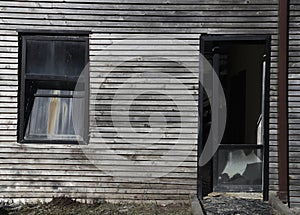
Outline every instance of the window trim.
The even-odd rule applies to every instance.
[[[20,29],[18,36],[18,45],[19,49],[18,54],[18,95],[18,108],[17,141],[20,143],[32,143],[55,144],[89,144],[89,102],[90,104],[89,93],[90,77],[88,71],[85,75],[85,82],[84,91],[86,95],[85,97],[87,101],[85,101],[84,112],[84,121],[84,125],[83,137],[83,141],[71,140],[65,140],[51,139],[47,140],[39,139],[33,139],[27,140],[23,137],[25,137],[25,129],[26,125],[25,118],[25,103],[26,95],[25,93],[26,79],[31,76],[34,79],[41,81],[47,76],[43,75],[32,75],[26,74],[26,48],[28,39],[41,40],[47,40],[51,41],[55,40],[78,41],[85,42],[86,51],[85,56],[85,64],[88,64],[89,60],[89,32],[70,32],[66,31],[58,32],[50,32],[45,31],[41,32],[31,31],[21,31]],[[61,81],[68,81],[72,82],[69,76],[60,76]],[[75,78],[72,75],[71,79]]]

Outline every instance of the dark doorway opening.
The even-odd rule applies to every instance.
[[[268,199],[268,125],[269,119],[268,114],[269,106],[268,102],[269,94],[270,40],[270,36],[253,35],[249,36],[237,35],[229,35],[225,36],[215,35],[207,35],[201,36],[200,43],[200,48],[201,52],[212,65],[220,80],[224,91],[227,105],[227,119],[225,132],[219,148],[211,161],[204,166],[198,168],[198,197],[202,197],[213,191],[220,192],[262,192],[264,195],[264,199]],[[205,142],[210,129],[211,117],[211,113],[210,106],[206,92],[201,90],[199,93],[199,108],[200,124],[199,151],[205,146]]]

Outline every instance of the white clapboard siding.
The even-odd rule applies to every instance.
[[[300,58],[300,28],[299,24],[300,6],[300,2],[295,0],[291,1],[290,11],[289,52],[289,68],[288,79],[289,89],[288,93],[289,123],[289,178],[290,200],[291,207],[300,207],[300,143],[299,145],[300,137],[299,133],[300,125],[300,109],[299,111],[300,103],[300,90],[299,86],[300,82],[300,75],[299,70],[300,66],[299,62]]]
[[[278,51],[277,38],[277,0],[249,0],[245,1],[229,0],[154,0],[143,1],[137,0],[15,0],[13,1],[0,1],[0,161],[1,198],[21,199],[43,199],[48,200],[53,196],[67,195],[82,200],[100,199],[129,201],[142,200],[166,201],[187,200],[190,193],[196,193],[197,175],[197,112],[198,78],[181,65],[187,65],[191,69],[198,68],[199,61],[193,58],[186,45],[199,52],[199,38],[201,34],[272,34],[271,70],[270,149],[270,190],[278,190],[277,172],[277,64]],[[18,113],[17,109],[18,83],[18,29],[65,30],[84,30],[91,31],[90,38],[90,143],[87,148],[76,145],[18,144],[16,138]],[[94,162],[105,169],[96,168],[83,152],[97,158]],[[129,129],[126,117],[129,106],[132,124],[135,130]],[[296,46],[291,53],[296,64],[298,57]],[[147,73],[147,78],[135,77],[141,73]],[[129,56],[138,58],[123,63]],[[145,116],[151,116],[151,131],[149,127],[149,119]],[[115,97],[116,91],[121,88],[119,97]],[[179,123],[179,111],[184,120]],[[169,78],[175,79],[180,82],[171,82]],[[149,92],[141,95],[141,89]],[[178,133],[183,133],[178,142]],[[129,84],[121,85],[130,79]],[[110,110],[113,103],[113,116]],[[177,160],[184,160],[179,165]],[[147,57],[149,53],[156,56]],[[163,92],[166,96],[156,92]]]

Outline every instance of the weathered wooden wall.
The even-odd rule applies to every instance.
[[[300,122],[300,114],[299,103],[300,99],[299,95],[300,91],[300,75],[299,71],[300,65],[300,28],[299,24],[300,18],[300,2],[296,0],[291,1],[290,11],[289,52],[289,64],[288,79],[289,87],[288,96],[289,104],[288,102],[289,112],[289,158],[290,192],[290,201],[291,207],[300,207],[300,138],[299,134]]]
[[[111,62],[122,61],[132,50],[120,51],[119,56],[99,56],[102,49],[122,39],[132,36],[145,37],[151,35],[160,38],[167,36],[179,39],[199,50],[199,37],[202,33],[217,34],[272,34],[271,92],[270,133],[270,190],[276,190],[278,185],[277,178],[277,85],[277,0],[150,0],[146,1],[130,0],[32,0],[25,1],[15,0],[13,1],[0,1],[0,130],[0,177],[1,183],[0,196],[7,198],[50,198],[53,194],[60,195],[64,194],[83,199],[88,198],[118,200],[152,199],[159,200],[186,199],[190,193],[196,193],[196,150],[177,168],[165,176],[147,181],[142,178],[134,177],[146,167],[138,167],[132,172],[125,171],[118,177],[112,177],[94,167],[82,154],[80,147],[72,145],[17,144],[17,137],[18,55],[18,44],[17,29],[72,30],[86,30],[91,31],[90,39],[91,93],[99,93],[103,98],[99,97],[99,104],[110,104],[112,92],[108,89],[98,92],[92,83],[97,83],[97,78],[101,78],[102,68],[109,67]],[[104,143],[114,143],[115,147],[122,148],[117,152],[124,155],[138,152],[125,150],[129,146],[122,144],[118,144],[118,138],[109,125],[111,119],[100,116],[98,123],[104,123],[101,131],[93,130],[93,121],[91,121],[91,143],[96,143],[100,149]],[[190,115],[191,121],[185,124],[187,128],[184,134],[186,139],[181,145],[182,154],[187,146],[196,146],[196,136],[193,131],[197,128],[197,117],[187,110],[192,107],[186,106],[186,114]],[[167,136],[153,151],[141,150],[139,155],[132,157],[128,156],[128,161],[148,159],[150,151],[159,156],[163,148],[173,143],[171,137]],[[116,171],[121,169],[127,164],[117,160],[109,160],[110,155],[103,150],[99,162]],[[173,114],[167,99],[161,101],[157,98],[152,104],[165,114]],[[123,81],[122,71],[133,71],[132,64],[126,67],[119,67],[114,76],[114,83]],[[174,73],[178,76],[183,69],[165,62],[156,68],[162,67],[169,72]],[[153,71],[153,63],[146,59],[142,59],[136,64],[140,70],[149,69]],[[159,44],[164,49],[174,50],[174,56],[184,54],[185,50],[166,44]],[[95,113],[96,115],[107,114],[105,106],[99,106]],[[187,83],[189,87],[196,86],[197,80],[187,76]],[[103,132],[107,138],[103,143],[99,138],[99,132]],[[178,98],[184,101],[186,95],[180,95],[175,88],[173,94],[178,94]],[[153,83],[147,87],[161,88],[158,84]],[[178,154],[170,157],[169,167]],[[166,171],[163,162],[160,169],[154,171]],[[143,143],[148,142],[146,138],[139,140]],[[138,118],[141,124],[145,123],[142,118]],[[170,129],[169,132],[177,132],[174,124],[174,130]],[[115,87],[107,82],[107,87]],[[197,88],[192,90],[197,94]],[[158,44],[149,44],[150,47]],[[135,109],[137,115],[141,114]]]

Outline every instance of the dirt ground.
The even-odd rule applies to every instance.
[[[28,204],[20,205],[13,207],[3,207],[0,213],[2,215],[64,215],[130,215],[172,215],[192,215],[190,205],[186,204],[177,204],[161,205],[146,203],[140,204],[126,203],[112,204],[114,203],[103,202],[95,204],[86,204],[78,202],[69,198],[62,197],[60,198],[54,198],[51,202],[47,203]]]

